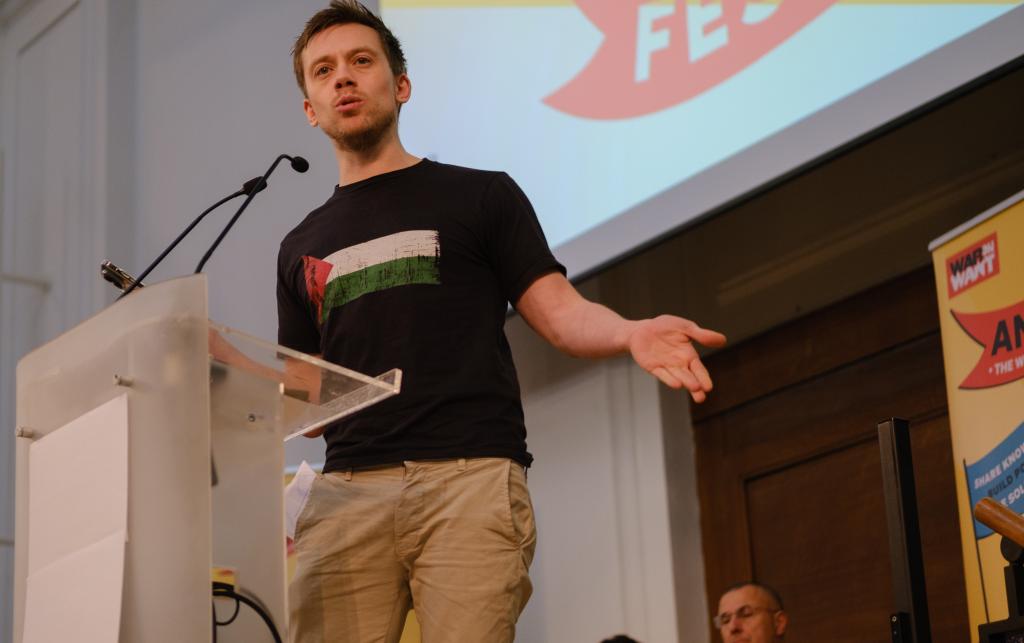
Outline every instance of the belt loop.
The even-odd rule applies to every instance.
[[[466,459],[464,458],[459,458],[457,462],[457,471],[461,472],[466,470]]]
[[[353,480],[352,479],[353,472],[353,468],[349,468],[345,469],[344,474],[344,480],[349,481]]]

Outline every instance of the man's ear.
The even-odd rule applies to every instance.
[[[782,637],[785,633],[786,628],[788,624],[788,615],[783,611],[779,611],[774,615],[775,621],[775,635],[778,637]]]
[[[404,104],[410,100],[412,91],[411,82],[407,74],[403,73],[396,77],[395,83],[396,87],[395,92],[397,104]]]
[[[318,125],[318,120],[315,112],[308,98],[303,100],[303,107],[307,117],[310,126],[317,127]]]

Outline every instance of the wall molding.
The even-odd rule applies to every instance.
[[[31,5],[38,0],[0,0],[0,29],[3,29],[5,25],[27,9]]]
[[[627,623],[643,640],[679,640],[672,559],[672,543],[663,434],[665,419],[662,415],[659,394],[660,382],[641,368],[627,355],[605,362],[611,409],[613,448],[620,517],[619,523],[623,570],[626,589]]]

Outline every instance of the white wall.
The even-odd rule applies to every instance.
[[[4,583],[0,596],[0,641],[11,640],[11,541],[13,537],[14,367],[17,360],[34,346],[49,339],[101,308],[106,298],[105,287],[94,277],[109,246],[126,246],[130,241],[130,220],[125,215],[123,192],[108,200],[109,188],[119,183],[111,174],[126,163],[122,155],[111,155],[109,117],[118,111],[109,109],[110,90],[124,87],[125,77],[112,78],[107,61],[120,58],[123,41],[112,29],[111,9],[124,0],[25,0],[0,2],[0,184],[0,432],[0,572]]]
[[[538,522],[538,550],[532,574],[537,590],[521,619],[517,640],[535,643],[550,641],[595,642],[622,632],[642,642],[681,641],[701,643],[708,641],[707,611],[692,432],[685,394],[665,388],[626,357],[600,361],[568,359],[542,341],[517,316],[506,325],[523,389],[529,448],[536,459],[528,477]],[[613,285],[596,278],[581,286],[585,296],[600,300]],[[634,297],[644,298],[643,288],[631,290]]]
[[[299,154],[309,159],[312,170],[299,176],[284,163],[270,179],[270,187],[258,196],[207,266],[211,296],[211,318],[268,339],[276,337],[276,312],[273,287],[278,243],[287,231],[331,194],[338,171],[324,135],[306,125],[301,106],[302,97],[292,76],[290,47],[306,18],[324,3],[314,0],[283,3],[251,0],[179,1],[138,0],[138,41],[136,210],[138,214],[135,247],[139,270],[205,207],[241,186],[245,180],[262,174],[279,153]],[[241,200],[213,213],[167,260],[150,278],[155,281],[191,271]]]
[[[530,448],[536,459],[529,478],[539,531],[538,548],[532,575],[537,588],[521,619],[518,641],[595,642],[622,632],[642,641],[678,641],[675,610],[672,561],[657,383],[624,357],[596,364],[579,363],[573,374],[532,392],[526,400]]]

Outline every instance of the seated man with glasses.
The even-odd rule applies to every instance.
[[[718,613],[713,620],[715,627],[719,629],[723,643],[736,643],[740,641],[752,643],[777,643],[783,640],[789,617],[784,612],[781,598],[775,590],[765,585],[751,581],[733,585],[724,592],[719,601]]]

